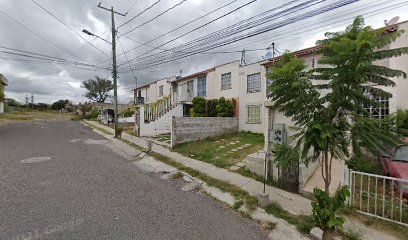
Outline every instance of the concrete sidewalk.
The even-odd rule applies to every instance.
[[[183,156],[182,155],[171,151],[167,148],[153,143],[152,150],[186,166],[206,174],[216,179],[226,181],[239,187],[251,194],[256,195],[263,190],[263,184],[253,179],[245,177],[239,174],[231,172],[225,169],[222,169],[210,164]],[[283,209],[295,214],[300,214],[311,215],[311,201],[301,196],[270,186],[266,186],[266,191],[269,195],[270,200],[279,203]],[[396,238],[386,233],[369,227],[359,222],[348,218],[348,220],[345,225],[345,229],[359,234],[362,239],[377,240],[395,240]],[[137,150],[133,150],[127,145],[118,140],[114,139],[113,136],[106,136],[103,132],[99,132],[113,142],[119,150],[123,150],[127,148],[125,154],[131,157],[140,152]],[[145,139],[122,133],[122,138],[143,148],[147,148],[147,142]],[[84,121],[89,125],[103,129],[113,134],[114,130],[111,128],[96,122]]]
[[[225,181],[240,187],[241,188],[251,194],[256,195],[262,192],[263,188],[263,184],[251,178],[245,177],[239,174],[235,173],[229,171],[201,161],[186,157],[178,153],[171,151],[167,148],[153,143],[152,147],[152,151],[163,155],[186,166],[206,174],[216,179]],[[266,191],[269,195],[270,200],[279,203],[283,208],[291,213],[309,215],[311,214],[311,204],[310,200],[298,195],[270,186],[266,186]],[[122,133],[122,138],[144,148],[147,148],[147,142],[145,139],[137,137],[124,133]],[[86,123],[113,133],[113,129],[104,125],[95,122],[85,121]]]

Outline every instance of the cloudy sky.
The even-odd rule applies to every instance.
[[[126,17],[115,15],[119,39],[117,45],[119,72],[119,101],[125,103],[131,100],[131,90],[136,84],[141,85],[164,77],[177,75],[181,70],[183,76],[227,62],[240,59],[240,51],[244,49],[249,50],[246,55],[246,63],[260,61],[270,43],[275,42],[278,53],[288,49],[292,51],[313,46],[316,40],[324,37],[324,32],[342,30],[356,15],[363,15],[366,19],[366,23],[374,27],[384,26],[384,20],[399,16],[401,21],[407,20],[408,2],[401,0],[362,0],[340,8],[299,21],[292,21],[292,17],[300,16],[305,11],[300,11],[276,20],[285,23],[283,26],[256,36],[214,49],[209,50],[210,54],[200,54],[154,66],[145,67],[136,61],[131,62],[134,72],[130,71],[128,61],[150,51],[145,57],[156,53],[158,61],[169,54],[170,49],[229,26],[286,3],[295,2],[293,6],[307,1],[258,0],[216,21],[156,49],[153,49],[241,6],[252,1],[248,0],[124,0],[103,0],[102,5],[123,13],[128,12]],[[0,72],[9,79],[9,85],[6,89],[7,96],[23,102],[25,97],[32,93],[36,102],[52,102],[61,98],[79,102],[87,99],[83,98],[84,90],[80,87],[82,81],[98,76],[111,79],[110,67],[111,45],[99,39],[82,33],[82,29],[86,29],[93,33],[111,41],[110,29],[111,23],[110,13],[97,7],[99,0],[0,0]],[[98,67],[78,67],[71,64],[39,61],[22,56],[10,55],[10,51],[3,47],[21,50],[93,65]],[[147,44],[147,42],[190,21],[206,14],[230,2],[231,4],[178,30]],[[334,4],[345,1],[320,0],[322,4]],[[177,6],[150,22],[145,23],[175,5]],[[125,25],[121,25],[139,14],[139,16]],[[155,5],[143,13],[147,7]],[[314,5],[316,10],[320,5]],[[128,52],[123,55],[123,49]]]

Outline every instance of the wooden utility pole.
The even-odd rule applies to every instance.
[[[117,73],[116,54],[116,32],[114,16],[116,14],[123,16],[127,16],[125,15],[128,13],[124,14],[114,11],[114,7],[111,7],[111,9],[101,6],[101,1],[98,5],[99,8],[106,10],[111,12],[112,30],[112,71],[114,90],[114,118],[115,138],[119,137],[118,136],[118,108],[117,87]]]

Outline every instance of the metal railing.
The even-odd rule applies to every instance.
[[[355,208],[360,213],[380,218],[384,220],[395,222],[408,227],[408,180],[372,174],[349,170],[344,182],[349,186],[351,194],[350,198],[348,200],[349,205]]]
[[[156,120],[174,108],[175,106],[172,101],[172,99],[171,95],[164,97],[160,100],[154,103],[146,104],[144,106],[144,118],[145,122],[155,121]]]

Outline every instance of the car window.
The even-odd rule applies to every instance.
[[[400,147],[396,150],[394,159],[397,160],[401,161],[405,161],[408,162],[408,146],[403,146],[401,147]]]

